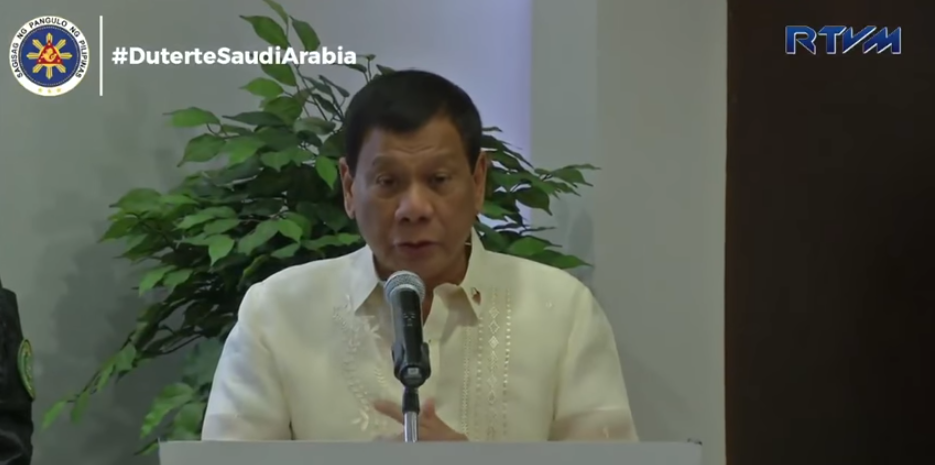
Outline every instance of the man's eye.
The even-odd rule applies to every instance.
[[[378,185],[384,187],[392,186],[394,181],[391,177],[382,176],[376,179],[377,186]]]
[[[450,177],[446,175],[437,175],[432,178],[432,182],[436,184],[442,184],[450,180]]]

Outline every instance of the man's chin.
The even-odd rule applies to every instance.
[[[407,260],[398,262],[399,266],[395,267],[398,270],[403,271],[408,271],[416,274],[424,280],[430,279],[435,276],[441,274],[442,270],[436,265],[434,260],[428,261],[415,261]]]
[[[437,279],[442,279],[446,276],[452,275],[458,272],[450,268],[458,266],[458,260],[447,256],[441,247],[433,247],[428,253],[399,253],[400,251],[394,249],[390,261],[392,266],[387,271],[392,270],[387,274],[391,274],[395,271],[408,271],[416,274],[426,282],[426,285],[432,285],[427,281],[433,281]],[[440,283],[433,283],[436,285]]]
[[[439,256],[416,259],[408,258],[402,258],[395,260],[395,269],[401,271],[408,271],[414,273],[426,281],[431,280],[436,277],[444,275],[446,270]]]

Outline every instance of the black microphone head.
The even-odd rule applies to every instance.
[[[385,299],[389,302],[395,301],[395,297],[400,291],[407,290],[415,292],[418,296],[420,302],[424,300],[425,296],[425,285],[419,276],[414,273],[407,271],[398,271],[390,276],[387,280],[384,286],[384,293]]]

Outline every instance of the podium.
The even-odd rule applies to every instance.
[[[694,443],[619,443],[597,442],[590,443],[568,442],[538,443],[394,443],[376,442],[370,443],[350,442],[338,443],[288,441],[280,442],[183,442],[160,443],[159,456],[161,465],[335,465],[343,464],[380,465],[475,465],[479,463],[502,465],[522,465],[527,464],[560,465],[582,464],[593,465],[702,465],[702,446]]]

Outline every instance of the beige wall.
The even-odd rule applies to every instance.
[[[652,440],[704,439],[710,464],[723,463],[722,317],[725,57],[726,6],[715,0],[475,0],[468,2],[421,0],[353,0],[282,0],[290,12],[313,23],[327,43],[379,54],[389,66],[415,66],[441,72],[464,86],[475,97],[487,122],[504,127],[508,137],[543,165],[589,162],[602,166],[594,189],[558,208],[559,240],[597,265],[581,277],[595,288],[615,327],[642,437]],[[252,98],[236,89],[258,74],[253,68],[116,67],[106,64],[105,97],[97,96],[97,72],[91,73],[77,90],[61,98],[41,99],[20,88],[8,71],[0,74],[0,276],[21,295],[24,324],[37,349],[38,416],[59,397],[79,387],[126,334],[139,303],[125,265],[112,259],[115,249],[94,243],[104,228],[108,204],[132,186],[168,187],[180,176],[173,164],[189,134],[167,128],[161,113],[196,104],[227,114],[251,108]],[[74,1],[42,0],[0,6],[0,30],[12,32],[31,17],[54,13],[75,22],[96,42],[98,15],[105,15],[107,48],[120,45],[177,48],[258,45],[249,28],[237,15],[268,14],[261,0]],[[37,465],[128,465],[151,462],[128,460],[139,421],[155,391],[173,376],[176,361],[167,359],[97,397],[81,425],[62,423],[37,436]],[[325,73],[349,85],[354,74],[331,69]],[[108,54],[92,49],[92,69]]]
[[[601,167],[593,189],[563,205],[554,219],[539,219],[558,226],[556,238],[597,266],[581,277],[593,287],[614,325],[640,435],[645,440],[703,440],[708,465],[725,463],[724,427],[723,298],[726,159],[726,2],[722,0],[584,0],[569,2],[537,0],[533,18],[532,151],[535,162],[544,164],[591,163]]]

